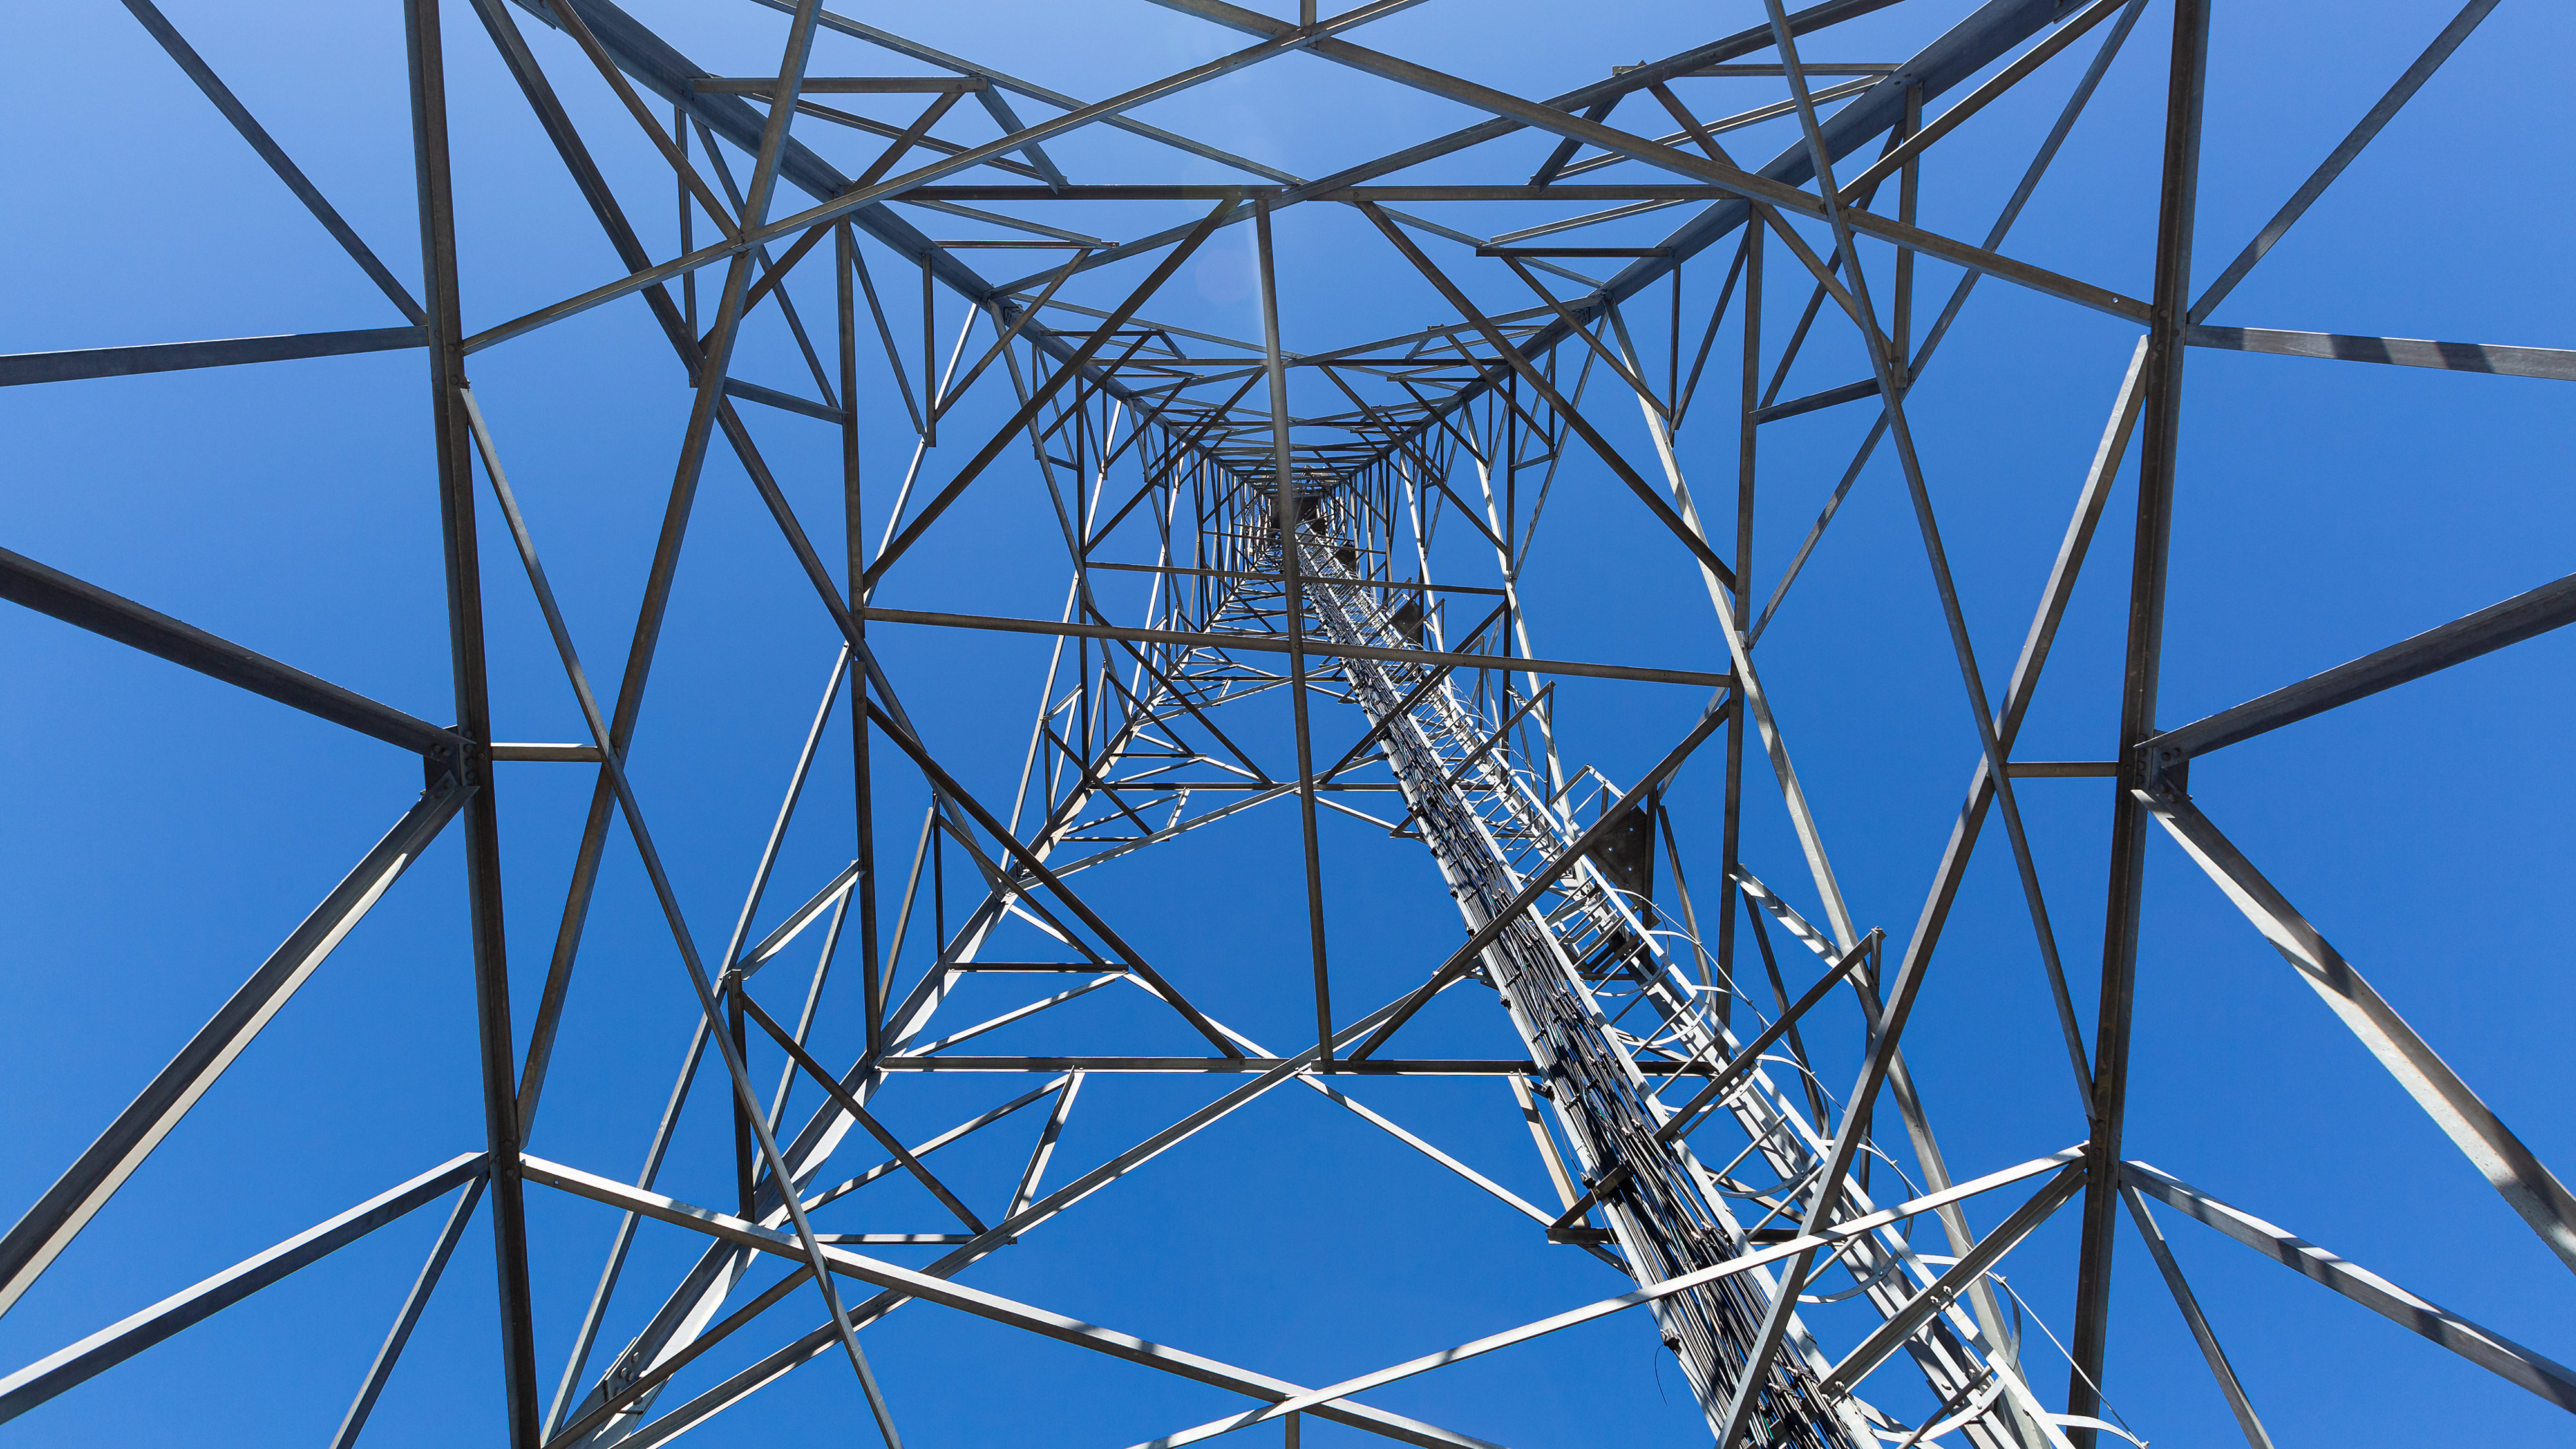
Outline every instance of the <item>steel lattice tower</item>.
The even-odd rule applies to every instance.
[[[664,1444],[817,1357],[844,1359],[890,1447],[911,1404],[865,1351],[898,1306],[956,1311],[1242,1395],[1242,1410],[1150,1441],[1158,1449],[1284,1420],[1457,1449],[1487,1441],[1371,1406],[1370,1390],[1621,1312],[1652,1319],[1720,1447],[2087,1449],[2104,1433],[2146,1442],[2102,1402],[2115,1241],[2149,1253],[2253,1449],[2273,1443],[2162,1234],[2172,1218],[2197,1220],[2561,1407],[2576,1411],[2576,1373],[2131,1156],[2123,1141],[2148,842],[2177,841],[2558,1257],[2576,1269],[2576,1199],[2192,799],[2194,759],[2576,620],[2575,575],[2177,728],[2156,713],[2186,360],[2198,348],[2576,381],[2576,352],[2212,325],[2218,307],[2497,5],[2470,0],[2238,255],[2194,267],[2209,0],[1764,0],[1741,30],[1529,100],[1369,44],[1403,0],[1287,19],[1214,0],[1157,0],[1240,44],[1132,91],[1088,102],[798,0],[742,0],[733,19],[783,53],[775,75],[718,76],[612,0],[464,0],[616,259],[601,285],[509,320],[475,310],[450,169],[449,35],[436,0],[405,0],[423,276],[385,265],[151,0],[124,4],[407,319],[398,327],[0,356],[0,386],[404,350],[427,356],[456,706],[450,724],[419,718],[12,551],[0,581],[13,602],[420,756],[426,787],[379,842],[0,1241],[0,1314],[19,1300],[403,873],[443,833],[462,836],[485,1121],[468,1149],[272,1250],[0,1379],[0,1419],[18,1416],[411,1211],[445,1202],[444,1226],[332,1447],[355,1444],[468,1226],[491,1223],[512,1449]],[[972,1287],[973,1267],[1283,1085],[1313,1090],[1476,1184],[1538,1239],[1626,1274],[1634,1290],[1340,1383],[1304,1386]],[[1905,486],[1979,750],[1913,923],[1845,897],[1755,647],[1870,459]],[[695,497],[713,457],[741,465],[839,650],[740,912],[720,942],[666,871],[650,790],[627,773]],[[1988,695],[1909,418],[1909,396],[1979,287],[2110,317],[2133,347],[2003,690]],[[602,307],[647,308],[688,380],[690,408],[630,655],[582,658],[468,360]],[[1907,1027],[1977,845],[2009,854],[2087,1131],[1996,1162],[1949,1164],[1906,1061]],[[558,1161],[528,1149],[605,859],[633,846],[698,1012],[645,1164]],[[1223,821],[1265,807],[1296,820],[1313,1017],[1245,1032],[1203,1010],[1190,972],[1143,952],[1084,871],[1203,848]],[[2152,272],[2136,296],[2015,258],[2009,234],[2126,43],[2144,24],[2169,25]],[[1307,179],[1148,123],[1151,103],[1294,53],[1483,113],[1475,124]],[[2013,747],[2113,499],[2136,511],[2116,749],[2099,761],[2026,761]],[[1538,656],[1521,573],[1551,500],[1625,530],[1622,557],[1706,598],[1674,635],[1604,630],[1586,659]],[[1350,816],[1428,856],[1460,919],[1454,947],[1356,1008],[1328,918],[1338,884],[1323,833]],[[925,722],[957,679],[882,662],[898,630],[1034,636],[1051,652],[1011,800]],[[504,762],[534,762],[594,779],[554,952],[519,1049],[501,911],[556,885],[500,863]],[[2099,1017],[2081,1021],[2014,782],[2070,775],[2111,779]],[[906,573],[1017,471],[1043,497],[1057,615],[908,607]],[[1323,211],[1349,220],[1443,320],[1389,337],[1288,335],[1273,233]],[[1553,1201],[1534,1203],[1349,1092],[1401,1076],[1494,1079],[1493,1110],[1523,1119]],[[1993,101],[2042,91],[2052,117],[1981,240],[1917,224],[1926,163]],[[589,737],[534,745],[496,735],[484,601],[509,569],[524,573]],[[1847,471],[1792,558],[1755,550],[1759,430],[1829,408],[1870,422]],[[1222,1091],[1066,1177],[1053,1158],[1087,1079],[1124,1072],[1215,1075]],[[619,1214],[596,1289],[577,1323],[543,1323],[531,1287],[531,1192],[569,1193]],[[1567,679],[1697,703],[1630,779],[1561,752]],[[2055,1218],[2076,1244],[2064,1388],[2048,1380],[1997,1265]],[[1050,1055],[975,1052],[968,1042],[1115,991],[1141,993],[1181,1050],[1150,1056],[1064,1034]],[[1167,284],[1230,227],[1251,235],[1258,338],[1166,318]],[[935,1075],[1004,1085],[993,1104],[919,1142],[880,1119]],[[661,1179],[692,1093],[726,1103],[730,1181]],[[970,1200],[933,1154],[1022,1129],[1031,1145],[1007,1201]],[[908,1178],[956,1220],[934,1232],[848,1231],[873,1182]],[[766,437],[820,425],[838,434],[837,524]],[[1517,1054],[1479,1059],[1418,1049],[1432,1007],[1506,1022]],[[855,842],[842,869],[810,880],[781,865],[781,839],[821,813]],[[1845,30],[1891,10],[1932,37],[1906,60],[1841,62]],[[750,381],[737,343],[776,314],[812,387]],[[1726,465],[1687,463],[1680,440],[1705,378],[1721,419]],[[1808,346],[1859,356],[1865,377],[1782,395]],[[627,1264],[640,1232],[683,1235],[698,1256],[675,1280]],[[1137,148],[1231,173],[1216,183],[1121,179]],[[1794,856],[1749,859],[1747,798],[1784,816]],[[985,1021],[948,1009],[968,981],[1039,987]],[[748,1325],[788,1300],[824,1308],[822,1326],[782,1344]],[[594,154],[610,129],[659,169],[647,195]],[[820,753],[847,729],[848,795],[807,790]],[[890,417],[910,458],[898,481],[859,465]],[[1676,824],[1683,773],[1714,781],[1715,812]],[[1767,158],[1722,139],[1769,122],[1791,138]],[[838,1019],[864,1046],[828,1058],[816,1025]],[[1763,305],[1782,286],[1809,299],[1793,325]],[[1723,279],[1685,314],[1682,270]],[[1958,275],[1937,313],[1916,274]],[[1115,215],[1121,242],[1066,229]]]

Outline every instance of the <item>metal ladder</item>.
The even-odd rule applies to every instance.
[[[1624,1271],[1646,1285],[1740,1258],[1753,1244],[1733,1205],[1740,1199],[1785,1220],[1825,1158],[1826,1140],[1758,1066],[1717,1108],[1733,1118],[1751,1145],[1715,1174],[1680,1139],[1656,1135],[1673,1116],[1640,1070],[1638,1052],[1727,1063],[1742,1046],[1708,1008],[1709,986],[1690,981],[1649,907],[1615,885],[1596,861],[1584,857],[1485,950],[1479,977],[1496,991],[1525,1047],[1587,1194],[1606,1219]],[[1576,831],[1507,741],[1486,742],[1519,701],[1498,701],[1490,721],[1446,678],[1404,704],[1436,666],[1343,656],[1354,699],[1379,730],[1379,748],[1470,932],[1484,928],[1543,867],[1573,848]],[[1758,1267],[1657,1301],[1651,1308],[1713,1426],[1721,1427],[1778,1282]],[[1855,1396],[1825,1394],[1820,1385],[1830,1363],[1795,1316],[1756,1399],[1745,1442],[1788,1449],[1845,1449],[1912,1436]],[[2015,1368],[1990,1356],[1974,1323],[1955,1307],[1906,1345],[1937,1394],[1953,1404],[1985,1398],[1995,1409],[1960,1425],[1983,1449],[2019,1449],[2048,1435]],[[1379,589],[1351,572],[1332,541],[1298,529],[1298,554],[1314,630],[1337,643],[1400,649],[1412,644]],[[1888,1317],[1931,1283],[1935,1274],[1892,1229],[1852,1238],[1840,1258],[1859,1286],[1821,1299],[1864,1298]],[[1771,1189],[1745,1189],[1727,1175],[1756,1157],[1779,1179]],[[1844,1222],[1875,1210],[1855,1186],[1833,1215]],[[1552,1232],[1557,1241],[1588,1242],[1599,1229]],[[1642,1005],[1646,1021],[1630,1031],[1619,1024]]]

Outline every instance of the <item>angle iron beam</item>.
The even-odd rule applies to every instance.
[[[2576,1271],[2576,1199],[2553,1173],[2220,830],[2187,799],[2142,792],[2142,804],[2292,966],[2571,1271]]]
[[[479,1175],[468,1181],[455,1203],[395,1321],[334,1436],[328,1449],[352,1449],[370,1416],[478,1206],[487,1178]]]
[[[2005,53],[2058,18],[2063,0],[1991,0],[1906,62],[1902,71],[1850,102],[1821,124],[1828,154],[1838,160],[1899,123],[1905,114],[1909,83],[1926,102],[1968,81]],[[1701,251],[1742,227],[1752,213],[1741,194],[1715,203],[1665,239],[1670,256],[1642,259],[1614,275],[1576,310],[1582,318],[1625,301]],[[1813,179],[1808,148],[1801,140],[1754,170],[1761,177],[1797,187]],[[1798,34],[1882,7],[1876,3],[1815,7],[1789,15],[1789,30]],[[1766,23],[1720,44],[1733,55],[1771,47],[1773,34]],[[1566,339],[1563,322],[1546,325],[1521,346],[1525,356],[1537,357]],[[1689,69],[1658,64],[1619,76],[1616,83],[1641,88]],[[1522,128],[1521,121],[1487,123],[1495,136]],[[1589,89],[1550,104],[1581,104],[1595,93]],[[1449,405],[1461,405],[1484,385],[1471,383]],[[1408,152],[1389,159],[1408,165],[1419,159]],[[1362,168],[1361,176],[1384,175],[1387,168]],[[1570,198],[1571,189],[1548,188]]]
[[[2123,1184],[2123,1197],[2141,1237],[2152,1255],[2248,1442],[2249,1449],[2276,1449],[2260,1420],[2173,1255],[2161,1229],[2133,1182]]]
[[[1698,1288],[1757,1269],[1767,1269],[1799,1253],[1848,1242],[1880,1228],[2065,1165],[2082,1154],[2078,1147],[1877,1211],[1814,1234],[1767,1246],[1717,1265],[1666,1280],[1319,1389],[1309,1395],[1242,1416],[1215,1421],[1152,1442],[1176,1447],[1244,1427],[1321,1402],[1365,1391]]]
[[[0,1379],[0,1423],[16,1417],[429,1202],[484,1172],[485,1154],[478,1152],[459,1156],[232,1267]]]
[[[456,734],[8,550],[0,548],[0,597],[86,630],[437,761],[451,761],[461,744]]]
[[[873,621],[1030,634],[1105,638],[1223,650],[1285,654],[1290,646],[1284,636],[1168,630],[869,607],[859,615]],[[1618,665],[1341,644],[1326,638],[1310,638],[1303,641],[1313,654],[1422,663],[1724,688],[1732,683],[1732,675]]]
[[[2097,1411],[2108,1343],[2113,1254],[2119,1209],[2118,1162],[2124,1129],[2149,817],[2135,792],[2153,783],[2147,741],[2155,732],[2175,486],[2182,420],[2182,393],[2210,26],[2210,0],[2174,0],[2152,295],[2153,315],[2140,367],[2138,503],[2134,536],[2118,742],[2124,771],[2113,803],[2103,952],[2091,1080],[2092,1168],[2083,1204],[2066,1412],[2088,1418]],[[2095,1449],[2095,1430],[2078,1425],[2071,1436],[2075,1449]]]
[[[2576,1371],[2426,1300],[2313,1243],[2217,1199],[2139,1160],[2122,1165],[2123,1182],[2132,1189],[2200,1222],[2558,1406],[2576,1413]]]
[[[2570,575],[2229,709],[2151,738],[2147,743],[2163,769],[2420,678],[2576,621],[2576,575]]]
[[[425,331],[417,325],[318,333],[289,334],[6,355],[0,357],[0,387],[358,354],[425,346]]]
[[[232,1063],[460,809],[466,792],[449,776],[424,793],[64,1174],[0,1241],[0,1313],[5,1313]]]
[[[2498,0],[2468,0],[2464,6],[2317,169],[2192,305],[2186,319],[2193,324],[2202,322],[2294,224],[2493,9]]]
[[[127,8],[303,204],[377,286],[416,327],[426,320],[422,307],[297,166],[151,0],[124,0]]]
[[[1301,1394],[1300,1386],[912,1270],[827,1246],[820,1253],[834,1273],[1078,1347],[1261,1399],[1275,1401]],[[530,1156],[526,1161],[527,1175],[567,1193],[635,1211],[746,1248],[803,1261],[807,1253],[791,1235],[777,1233],[743,1220]],[[1309,1411],[1365,1431],[1432,1449],[1499,1449],[1482,1441],[1400,1416],[1355,1404],[1336,1404]]]
[[[2218,327],[2194,324],[2186,332],[2188,346],[2319,359],[2357,361],[2441,370],[2576,382],[2576,350],[2250,328]]]
[[[654,94],[686,111],[694,120],[747,151],[756,150],[766,117],[738,96],[700,96],[690,89],[691,83],[710,74],[608,0],[562,0],[576,7],[582,20],[620,68]],[[888,207],[872,203],[849,212],[849,220],[907,261],[927,268],[941,282],[978,307],[991,299],[1012,306],[999,288],[941,248]],[[853,182],[800,141],[788,137],[780,150],[779,179],[821,202],[838,198]],[[1070,360],[1077,346],[1047,328],[1032,325],[1030,339],[1061,361]],[[558,20],[541,0],[510,0],[543,23],[560,29]],[[1113,379],[1103,379],[1113,394],[1133,403],[1139,395]],[[469,341],[469,352],[489,344],[489,333]],[[630,274],[649,270],[650,265],[628,258]]]
[[[404,0],[403,13],[428,344],[429,409],[440,519],[447,630],[459,746],[449,765],[457,782],[471,791],[463,803],[464,875],[486,1140],[503,1377],[503,1411],[511,1449],[538,1449],[542,1438],[534,1353],[533,1295],[518,1154],[523,1141],[507,965],[498,815],[488,746],[493,741],[471,449],[462,394],[465,374],[441,16],[438,0]]]

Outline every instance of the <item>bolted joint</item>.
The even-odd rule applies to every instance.
[[[2188,799],[2188,773],[2191,756],[2186,750],[2158,744],[2152,738],[2134,750],[2131,765],[2134,786],[2155,795],[2176,799]]]
[[[448,743],[421,754],[424,791],[438,790],[452,777],[461,785],[470,787],[478,782],[480,772],[473,769],[466,759],[469,743],[451,725],[444,733]]]

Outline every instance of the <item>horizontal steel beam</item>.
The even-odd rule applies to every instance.
[[[1256,1073],[1274,1070],[1295,1059],[1272,1058],[1067,1056],[1046,1057],[893,1056],[874,1064],[876,1069],[891,1072],[1007,1073],[1024,1072],[1057,1074],[1074,1070],[1120,1073]],[[1337,1060],[1304,1068],[1309,1072],[1360,1075],[1526,1075],[1536,1070],[1530,1062],[1510,1059],[1371,1059],[1356,1061]],[[1067,971],[1099,972],[1100,966],[1064,966]],[[972,969],[971,963],[956,969]]]
[[[1215,577],[1235,580],[1280,582],[1282,576],[1274,572],[1257,572],[1170,565],[1139,565],[1091,561],[1084,567],[1118,571]],[[1364,579],[1337,580],[1333,586],[1398,591],[1455,593],[1499,597],[1506,596],[1506,590],[1472,586]]]
[[[1350,186],[1314,193],[1312,200],[1401,202],[1531,200],[1560,201],[1621,200],[1722,200],[1739,194],[1720,186],[1677,180],[1669,183],[1534,186],[1453,184],[1441,185]],[[1231,188],[1216,185],[1078,184],[1059,189],[1036,185],[990,184],[978,185],[929,184],[904,193],[904,201],[1096,201],[1217,200]],[[1286,189],[1276,186],[1239,187],[1248,198],[1279,195]]]
[[[1476,248],[1475,255],[1482,258],[1634,258],[1669,256],[1669,249],[1660,247],[1546,247],[1485,246]]]
[[[838,423],[844,420],[843,411],[821,403],[738,379],[727,378],[722,387],[726,395],[815,418],[824,422]]]
[[[596,745],[567,743],[522,743],[507,742],[493,744],[490,748],[490,757],[497,761],[580,763],[600,763],[602,757]]]
[[[2006,774],[2013,778],[2115,778],[2121,773],[2118,761],[2008,761],[2006,767]]]
[[[1250,779],[1228,780],[1168,780],[1154,776],[1139,776],[1103,782],[1129,794],[1157,794],[1181,791],[1268,791],[1282,788],[1281,782],[1264,782]],[[1401,790],[1401,786],[1392,782],[1360,783],[1319,783],[1313,788],[1323,792],[1389,792]],[[1294,788],[1294,782],[1287,782],[1288,788]]]
[[[425,347],[425,330],[418,325],[307,334],[292,334],[20,354],[0,356],[0,387],[132,375]]]
[[[1819,410],[1859,399],[1878,395],[1880,388],[1875,378],[1861,380],[1757,409],[1750,414],[1750,420],[1758,425]]]
[[[1682,73],[1673,79],[1733,77],[1777,77],[1786,74],[1786,68],[1778,63],[1756,64],[1713,65]],[[1831,75],[1882,76],[1904,69],[1900,62],[1884,62],[1867,64],[1833,63],[1801,64],[1800,73],[1807,76]],[[1614,76],[1636,68],[1613,66]]]
[[[2347,360],[2464,372],[2576,381],[2576,350],[2265,329],[2192,325],[2185,340],[2196,347],[2333,360]]]
[[[2167,761],[2186,760],[2411,681],[2576,621],[2576,575],[2570,575],[2268,694],[2152,738],[2143,746]]]
[[[1348,202],[1529,201],[1731,200],[1740,194],[1729,188],[1679,180],[1667,183],[1564,185],[1427,185],[1351,186],[1317,193],[1314,200]]]
[[[0,597],[367,735],[436,759],[449,759],[458,740],[446,730],[8,550],[0,548]]]
[[[799,94],[870,94],[982,92],[989,86],[981,76],[948,76],[944,77],[804,77],[798,84]],[[780,84],[776,77],[732,78],[704,77],[690,81],[690,90],[701,95],[740,95],[767,98]]]
[[[859,612],[870,621],[1054,636],[1103,638],[1224,650],[1287,654],[1291,645],[1285,636],[1170,630],[869,607]],[[1733,681],[1730,675],[1629,666],[1341,644],[1324,637],[1299,640],[1310,654],[1563,675],[1726,688]]]
[[[988,184],[930,184],[902,193],[904,201],[1164,201],[1171,200],[1216,201],[1232,193],[1248,197],[1278,194],[1283,188],[1276,186],[1229,186],[1209,184],[1069,184],[1060,188],[1039,185]]]

